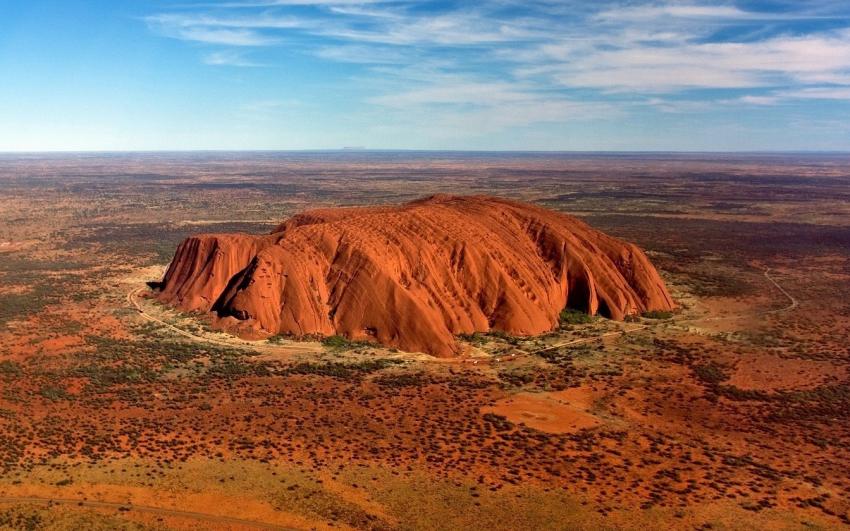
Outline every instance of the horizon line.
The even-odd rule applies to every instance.
[[[250,153],[459,153],[516,154],[684,154],[751,154],[755,155],[764,154],[812,154],[835,155],[850,155],[850,150],[769,150],[674,150],[552,150],[518,149],[433,149],[411,148],[315,148],[293,149],[138,149],[114,150],[0,150],[0,155],[14,155],[91,154],[181,154]]]

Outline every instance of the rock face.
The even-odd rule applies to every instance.
[[[528,204],[484,196],[435,196],[397,206],[313,210],[294,216],[267,235],[207,234],[190,237],[180,244],[161,284],[160,300],[187,311],[213,311],[243,331],[300,336],[341,334],[351,339],[365,339],[406,350],[448,357],[457,353],[456,335],[497,330],[513,335],[534,335],[556,328],[560,311],[567,307],[615,319],[649,310],[671,310],[675,305],[657,272],[640,248],[597,231],[577,219]]]

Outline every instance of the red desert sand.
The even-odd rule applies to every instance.
[[[518,393],[498,401],[492,406],[481,408],[481,413],[494,413],[505,417],[512,422],[524,424],[533,429],[550,433],[573,433],[581,430],[595,427],[601,424],[600,420],[589,412],[592,404],[592,395],[588,388],[573,388],[555,392],[539,393]]]
[[[496,330],[519,336],[542,334],[558,326],[560,312],[566,307],[619,320],[649,310],[669,310],[675,306],[657,271],[638,247],[596,231],[578,219],[529,204],[492,197],[438,195],[396,206],[311,210],[290,218],[268,235],[206,234],[189,237],[180,244],[161,284],[160,300],[186,311],[216,312],[223,326],[239,333],[278,334],[296,337],[342,335],[353,340],[370,340],[411,352],[422,352],[445,357],[459,353],[455,335]]]

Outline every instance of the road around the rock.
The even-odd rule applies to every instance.
[[[557,349],[562,347],[588,343],[608,337],[628,334],[631,333],[648,328],[650,325],[637,325],[633,328],[607,332],[596,336],[585,338],[581,338],[550,346],[529,352],[530,354],[534,354]]]
[[[137,299],[137,295],[146,288],[137,288],[130,291],[127,295],[126,299],[142,318],[161,325],[178,334],[198,342],[204,342],[232,348],[240,348],[262,352],[298,352],[319,351],[320,347],[313,345],[301,343],[285,344],[274,345],[267,343],[260,344],[256,343],[234,340],[228,341],[197,335],[173,325],[154,316],[147,313]]]
[[[593,337],[577,339],[528,352],[530,354],[545,352],[567,346],[587,343],[607,337],[627,334],[646,329],[650,326],[645,324],[643,325],[638,325],[632,328],[609,332]],[[773,278],[770,275],[771,268],[765,268],[763,272],[764,277],[789,300],[789,305],[778,309],[762,311],[762,315],[767,315],[786,312],[796,308],[799,304],[798,300],[794,297]],[[706,321],[740,319],[742,315],[732,315],[734,316],[712,317],[705,317],[673,321],[673,323],[688,323]]]
[[[145,312],[135,297],[145,288],[137,288],[128,293],[127,300],[138,312],[141,317],[164,326],[177,333],[196,341],[206,342],[231,347],[238,347],[259,350],[268,350],[291,351],[295,349],[303,351],[305,347],[298,345],[257,345],[249,343],[238,343],[218,340],[193,334],[155,317]],[[588,343],[608,337],[623,335],[647,329],[651,325],[641,324],[633,327],[615,331],[607,332],[597,336],[575,339],[531,351],[523,352],[523,354],[536,354],[564,347]],[[768,315],[790,311],[799,305],[798,301],[770,275],[771,268],[765,268],[763,272],[764,277],[789,300],[789,305],[782,308],[763,311],[762,315]],[[674,323],[688,323],[723,320],[738,319],[743,316],[737,315],[718,317],[704,317],[674,321]]]

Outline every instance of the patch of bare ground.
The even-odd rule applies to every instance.
[[[537,393],[518,393],[498,401],[492,406],[481,408],[482,413],[501,416],[514,423],[524,425],[530,428],[549,433],[573,433],[601,425],[602,421],[589,412],[592,405],[592,393],[587,388],[573,388],[561,391]]]

